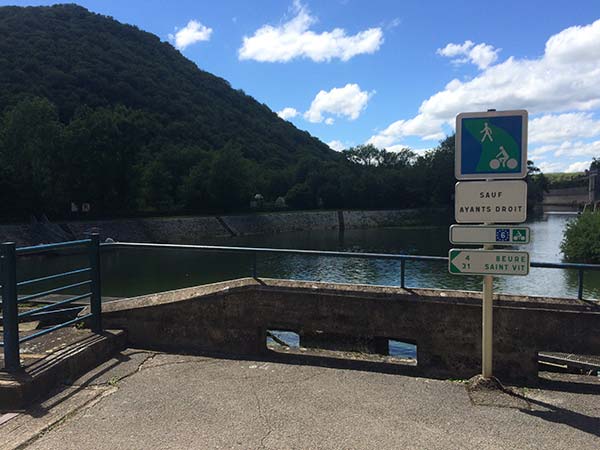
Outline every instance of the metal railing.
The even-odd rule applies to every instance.
[[[98,234],[92,234],[89,239],[53,244],[16,248],[14,243],[0,244],[0,270],[2,290],[2,317],[4,340],[0,345],[4,347],[5,369],[15,371],[20,369],[20,344],[64,327],[90,319],[92,331],[98,332],[102,330],[101,304],[100,249],[135,248],[187,250],[193,250],[222,253],[240,253],[252,255],[252,277],[258,278],[257,255],[270,254],[387,260],[395,260],[400,262],[400,287],[406,288],[406,262],[411,261],[448,262],[448,257],[393,254],[265,248],[170,244],[126,243],[121,242],[100,244]],[[82,268],[38,278],[17,282],[17,257],[24,255],[41,254],[45,252],[87,246],[89,257],[89,267]],[[54,309],[86,298],[90,298],[90,313],[23,337],[19,337],[19,321],[41,318],[48,314],[61,313],[74,309]],[[588,264],[531,262],[531,267],[557,269],[569,269],[578,271],[578,299],[583,299],[584,271],[600,271],[600,265]],[[90,286],[88,292],[19,313],[19,304],[26,302],[34,302],[43,297],[83,286]],[[31,286],[37,283],[50,281],[89,273],[89,279],[19,297],[17,292],[20,287]]]
[[[112,248],[189,249],[222,253],[240,253],[251,254],[253,259],[252,270],[252,277],[257,278],[257,254],[279,254],[320,256],[346,258],[376,259],[385,260],[400,260],[400,287],[406,288],[405,270],[407,261],[432,261],[447,262],[449,257],[375,253],[346,252],[267,248],[237,247],[173,244],[134,243],[125,242],[101,243],[102,247]],[[565,269],[578,270],[578,299],[583,301],[584,271],[600,271],[600,265],[592,264],[564,263],[531,262],[530,266],[536,268]]]
[[[20,344],[68,326],[90,319],[92,331],[98,332],[102,330],[101,307],[100,252],[99,234],[93,234],[87,239],[53,244],[16,248],[15,243],[6,243],[0,244],[0,271],[2,290],[2,310],[3,340],[0,344],[4,349],[4,363],[6,371],[17,371],[21,369],[20,358]],[[89,267],[82,268],[38,278],[17,282],[17,257],[25,255],[41,254],[65,249],[78,248],[87,248],[89,259]],[[90,298],[90,313],[61,323],[21,337],[19,333],[19,323],[24,321],[39,320],[58,313],[76,313],[78,308],[62,309],[55,309],[59,306],[67,305],[86,298]],[[19,312],[19,305],[30,302],[35,302],[43,297],[81,287],[89,287],[88,292],[38,307]],[[89,279],[64,285],[27,295],[19,296],[19,287],[30,287],[39,283],[58,280],[81,275],[89,275]]]

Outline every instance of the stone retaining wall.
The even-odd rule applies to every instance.
[[[266,346],[266,331],[270,329],[294,331],[302,337],[318,334],[367,340],[393,339],[417,344],[418,366],[403,366],[404,372],[436,378],[470,378],[481,371],[481,294],[470,292],[411,289],[389,287],[263,279],[242,279],[106,303],[104,307],[105,326],[126,329],[131,346],[138,348],[161,348],[170,351],[190,351],[200,353],[216,353],[240,357],[263,357],[270,352]],[[502,380],[535,384],[537,380],[539,351],[593,354],[600,353],[600,306],[577,300],[496,295],[494,309],[494,373]]]
[[[223,216],[201,216],[77,221],[59,224],[70,239],[82,239],[91,231],[99,232],[103,241],[108,238],[123,242],[144,242],[190,244],[205,244],[206,238],[245,235],[270,234],[299,231],[368,228],[427,224],[431,216],[430,211],[412,209],[406,210],[355,211],[318,211],[263,213]],[[31,245],[66,240],[55,234],[43,233],[43,225],[15,224],[17,225],[0,225],[0,242],[16,242],[17,246]],[[447,214],[443,211],[438,211],[438,215]]]

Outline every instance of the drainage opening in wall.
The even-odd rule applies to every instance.
[[[538,373],[541,378],[545,378],[549,376],[548,372],[557,373],[581,375],[587,375],[600,378],[600,356],[570,354],[558,352],[540,351],[538,354]]]
[[[268,348],[275,351],[283,349],[288,349],[293,348],[298,349],[300,340],[298,333],[292,331],[286,330],[267,330],[266,336],[266,343]]]
[[[393,339],[388,339],[388,355],[391,357],[409,360],[414,361],[415,366],[417,363],[417,347],[416,343],[411,343]]]
[[[353,360],[417,366],[417,346],[415,342],[407,342],[403,340],[380,337],[361,337],[327,333],[320,331],[298,333],[290,330],[268,329],[266,333],[266,345],[269,350],[280,353],[293,354],[299,354]]]

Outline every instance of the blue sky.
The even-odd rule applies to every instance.
[[[594,156],[600,157],[600,0],[565,0],[482,2],[466,1],[320,0],[223,0],[219,1],[93,0],[77,2],[90,10],[136,26],[172,43],[199,67],[229,80],[234,88],[242,90],[336,149],[369,142],[393,150],[407,146],[421,151],[435,146],[441,137],[453,132],[454,118],[459,112],[495,109],[526,109],[530,112],[529,157],[546,172],[583,170]],[[39,5],[53,2],[12,2],[2,4]]]

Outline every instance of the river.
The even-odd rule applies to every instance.
[[[121,249],[104,252],[102,260],[102,274],[103,296],[132,296],[236,278],[251,275],[252,257],[238,254],[219,254],[186,250],[166,250]],[[446,256],[450,246],[447,227],[432,226],[427,227],[350,230],[341,235],[336,231],[318,231],[213,239],[202,243],[220,245],[265,247]],[[289,255],[261,255],[258,259],[258,276],[278,278],[383,285],[400,285],[400,262],[387,260],[368,260]],[[569,270],[532,268],[529,276],[495,277],[495,290],[502,293],[572,297],[577,296],[577,272]],[[457,276],[448,274],[446,263],[408,261],[406,267],[406,286],[411,287],[481,290],[481,277]],[[546,215],[530,221],[528,225],[531,229],[531,244],[522,248],[530,252],[532,261],[547,262],[560,262],[562,258],[559,246],[566,222],[574,216]],[[86,264],[84,258],[72,255],[65,257],[55,257],[50,260],[28,259],[19,266],[19,278],[24,279],[79,267]],[[586,272],[584,297],[600,299],[600,272]]]
[[[192,250],[152,249],[112,249],[102,253],[102,279],[103,295],[109,297],[133,296],[248,276],[252,273],[252,256],[240,254],[222,254]],[[448,239],[448,226],[349,230],[342,234],[337,231],[314,231],[206,240],[203,244],[216,245],[283,248],[446,256],[451,245]],[[400,285],[400,265],[399,261],[290,255],[259,255],[257,262],[257,276],[289,279],[384,285]],[[497,292],[573,298],[577,296],[577,272],[568,270],[532,268],[529,276],[495,277],[494,285]],[[449,275],[446,262],[408,261],[406,267],[406,286],[411,287],[481,290],[481,277]],[[529,221],[528,225],[531,229],[531,244],[522,247],[530,252],[532,261],[547,262],[559,262],[563,259],[559,248],[565,224],[574,216],[562,215],[547,215]],[[24,258],[18,268],[19,279],[28,279],[87,266],[86,255],[71,255],[46,258]],[[600,299],[600,272],[586,272],[584,297]],[[405,358],[416,358],[415,346],[404,343],[390,344],[390,354]],[[294,346],[298,346],[298,337],[292,333],[276,333],[278,337]],[[40,291],[56,285],[36,286]]]

